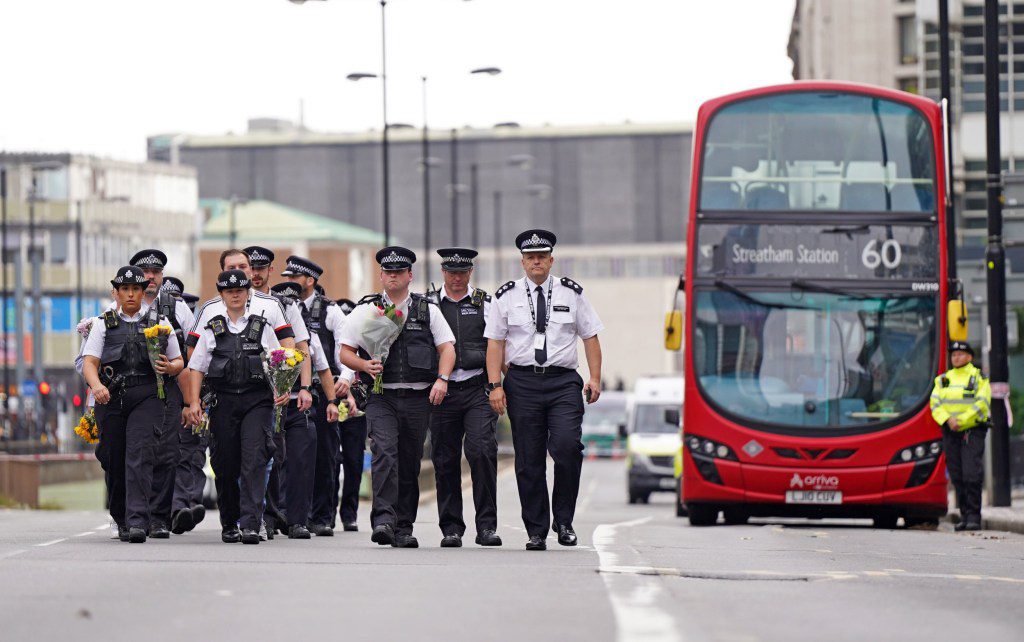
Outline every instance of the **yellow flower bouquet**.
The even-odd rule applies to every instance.
[[[157,324],[144,329],[143,333],[146,340],[148,354],[151,364],[155,367],[160,360],[163,349],[161,338],[169,336],[173,333],[173,329],[170,325],[162,324]],[[156,378],[158,394],[159,399],[163,400],[167,397],[164,388],[164,378],[162,374],[157,373]]]
[[[93,408],[89,408],[80,420],[74,429],[75,434],[82,438],[88,444],[94,444],[98,442],[99,438],[99,432]]]
[[[308,356],[301,351],[289,348],[278,348],[264,354],[263,365],[268,382],[275,397],[279,396],[290,391],[298,379],[301,369],[300,365]],[[274,431],[279,432],[283,406],[274,406]]]

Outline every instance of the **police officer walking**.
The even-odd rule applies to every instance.
[[[268,489],[268,497],[274,496],[276,505],[285,509],[288,539],[310,539],[310,533],[306,524],[312,502],[317,440],[316,427],[306,410],[300,409],[297,400],[300,393],[297,381],[282,421],[281,440],[275,439],[278,449],[274,457],[276,473]],[[338,403],[335,397],[335,387],[324,350],[317,335],[313,333],[310,337],[310,359],[317,373],[315,383],[319,385],[326,400],[326,418],[328,423],[338,422]],[[286,302],[286,309],[296,308],[302,287],[296,282],[284,282],[271,287],[274,294]]]
[[[281,274],[290,278],[301,287],[298,307],[309,331],[317,335],[325,353],[332,377],[336,377],[334,394],[329,397],[319,397],[313,413],[317,439],[313,497],[307,528],[318,536],[333,536],[333,522],[338,503],[340,454],[340,428],[338,422],[327,419],[327,399],[347,397],[351,372],[343,373],[337,357],[340,346],[338,338],[345,323],[345,316],[334,302],[317,291],[318,283],[323,274],[323,268],[308,258],[293,255],[288,257],[286,267]]]
[[[954,528],[958,531],[981,531],[981,505],[984,476],[984,460],[985,440],[989,425],[991,394],[989,381],[972,362],[974,354],[971,346],[965,342],[950,342],[949,347],[952,368],[935,379],[930,405],[933,418],[942,427],[943,443],[949,475],[954,487],[962,519]]]
[[[485,372],[487,345],[484,329],[492,297],[482,290],[470,287],[477,251],[465,248],[446,248],[437,250],[445,283],[438,294],[439,308],[455,335],[456,362],[448,387],[448,395],[434,413],[431,425],[432,459],[434,463],[442,547],[460,547],[466,527],[463,517],[461,471],[463,448],[471,471],[477,536],[475,542],[483,546],[499,546],[503,543],[497,534],[496,499],[496,474],[497,462],[496,415],[488,401]]]
[[[578,540],[572,526],[578,493],[583,456],[582,432],[583,396],[592,404],[600,397],[601,351],[598,335],[604,326],[583,294],[583,288],[571,279],[551,277],[555,234],[539,229],[523,232],[516,239],[526,277],[503,284],[496,292],[484,334],[488,339],[487,366],[490,404],[497,413],[509,412],[515,452],[515,466],[523,519],[529,538],[526,550],[545,550],[548,527],[557,534],[559,545],[575,546]],[[577,339],[583,340],[590,376],[586,385],[577,372]],[[554,483],[549,506],[545,450],[554,459]],[[500,374],[505,363],[509,369],[503,385]]]
[[[189,424],[199,424],[203,414],[199,399],[203,379],[206,375],[217,400],[209,410],[212,438],[211,460],[216,477],[222,529],[222,542],[229,543],[259,544],[262,518],[267,464],[273,455],[272,426],[272,411],[274,404],[283,405],[289,401],[287,392],[275,400],[265,376],[262,364],[263,353],[281,345],[272,325],[282,319],[271,320],[250,308],[250,280],[242,270],[227,270],[218,275],[217,287],[223,299],[223,313],[214,314],[203,328],[189,362],[190,369],[189,406],[183,413]]]
[[[358,531],[357,516],[359,501],[359,494],[364,467],[364,458],[367,436],[367,419],[365,413],[354,417],[351,413],[347,420],[339,424],[341,452],[342,482],[338,512],[344,531],[353,532]],[[338,307],[347,317],[355,307],[355,303],[348,299],[343,298],[336,301]],[[353,387],[349,395],[355,405],[354,392],[367,390],[366,385]],[[361,394],[361,405],[365,405],[365,395]]]
[[[410,293],[409,288],[413,278],[412,269],[416,256],[410,249],[390,245],[376,254],[384,293],[365,296],[349,317],[343,332],[341,358],[343,364],[359,373],[368,385],[378,375],[382,375],[382,393],[370,395],[366,408],[371,440],[373,497],[371,540],[380,545],[408,548],[418,548],[418,542],[412,534],[419,501],[418,478],[426,433],[430,422],[431,406],[439,405],[447,394],[449,378],[455,363],[454,336],[444,317],[424,296]],[[368,319],[378,316],[389,305],[393,305],[405,321],[384,362],[372,357],[374,349],[362,332]]]
[[[97,417],[101,430],[97,455],[106,470],[111,517],[117,522],[120,539],[136,543],[145,542],[151,525],[154,454],[164,417],[164,406],[157,394],[157,374],[175,377],[184,367],[178,343],[165,335],[160,339],[161,353],[159,362],[152,364],[143,330],[159,324],[169,325],[168,319],[159,315],[155,307],[143,308],[144,289],[150,281],[137,266],[127,266],[120,269],[111,283],[115,290],[117,302],[116,309],[108,310],[94,321],[83,351],[83,375],[97,404]],[[168,391],[174,386],[164,386]]]
[[[189,449],[182,453],[181,443],[186,442],[189,446],[194,439],[191,429],[182,426],[181,417],[183,402],[183,394],[177,382],[168,376],[164,413],[164,421],[158,436],[153,469],[154,492],[151,519],[150,536],[154,538],[169,538],[177,473],[182,456],[189,456]],[[167,263],[166,253],[156,249],[144,249],[133,255],[128,263],[141,269],[148,280],[144,297],[144,306],[154,306],[159,314],[169,320],[182,355],[184,355],[184,335],[194,322],[193,313],[183,301],[176,297],[172,291],[176,285],[171,281],[167,290],[163,287],[165,283],[164,270]],[[201,520],[206,513],[200,502],[194,513],[190,511],[190,521]]]

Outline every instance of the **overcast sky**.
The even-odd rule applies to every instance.
[[[244,131],[249,117],[268,116],[297,120],[304,100],[306,125],[315,130],[354,131],[380,127],[381,109],[379,80],[345,81],[347,73],[380,71],[380,8],[378,0],[327,0],[295,5],[285,0],[26,0],[0,2],[0,150],[74,151],[128,159],[143,159],[146,135],[165,132],[219,133]],[[421,76],[429,75],[428,114],[431,127],[490,126],[497,122],[515,121],[525,125],[691,122],[701,101],[734,90],[791,80],[791,65],[785,51],[795,0],[388,0],[389,121],[422,124]],[[469,76],[471,68],[499,66],[504,72],[495,77]]]

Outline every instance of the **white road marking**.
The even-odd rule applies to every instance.
[[[25,549],[18,549],[16,550],[10,551],[6,553],[0,553],[0,560],[12,557],[20,554],[25,552]]]
[[[111,528],[111,524],[103,524],[93,529],[95,531],[99,531],[106,530]]]
[[[584,493],[582,501],[578,503],[577,513],[584,514],[589,506],[595,490],[598,484],[598,480],[594,477],[589,483]]]
[[[623,557],[634,551],[627,545],[621,545],[616,542],[616,533],[618,529],[639,525],[651,521],[651,516],[645,518],[611,524],[601,524],[594,531],[592,539],[599,557],[601,576],[608,592],[615,616],[618,640],[632,640],[641,639],[651,641],[678,642],[683,638],[672,616],[658,605],[667,598],[662,578],[646,575],[619,574],[602,571],[620,568],[625,561]]]
[[[88,531],[77,534],[75,537],[82,537],[91,535],[95,532],[93,531]]]
[[[216,595],[220,597],[229,597],[233,595],[232,591],[226,589],[216,590],[215,595]]]
[[[67,538],[62,538],[54,540],[33,545],[39,547],[44,547],[56,544],[61,542],[66,541]]]

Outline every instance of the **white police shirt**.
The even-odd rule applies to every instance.
[[[250,295],[246,304],[245,317],[251,314],[261,314],[265,317],[277,340],[288,338],[294,338],[295,333],[285,316],[284,308],[275,297],[255,290],[250,290]],[[227,308],[220,296],[206,302],[195,316],[196,320],[186,338],[186,346],[194,347],[199,339],[206,324],[214,317],[219,315],[227,317]]]
[[[536,332],[536,285],[526,277],[514,281],[512,287],[498,296],[494,295],[484,334],[487,339],[505,340],[504,363],[522,366],[553,366],[574,369],[578,368],[577,339],[590,339],[604,329],[602,322],[585,296],[574,289],[562,283],[560,278],[551,276],[541,284],[542,296],[546,306],[548,299],[548,288],[553,285],[551,292],[551,303],[547,310],[546,342],[547,360],[544,364],[538,364],[535,359],[534,339]],[[530,314],[532,298],[534,314]]]
[[[191,358],[187,364],[190,369],[206,374],[212,359],[212,354],[216,344],[216,338],[211,328],[203,327],[195,345]],[[268,322],[263,328],[263,334],[261,338],[261,343],[265,351],[272,350],[281,347],[275,331]],[[227,321],[226,326],[229,331],[236,334],[241,333],[247,326],[250,316],[254,314],[254,310],[248,310],[236,321],[231,321],[225,310],[224,317]]]
[[[467,370],[458,368],[455,368],[451,375],[451,381],[456,382],[465,381],[479,375],[483,374],[485,368],[471,369]],[[440,292],[440,298],[449,300],[458,303],[463,300],[472,296],[474,288],[473,284],[469,284],[466,295],[458,300],[448,294],[446,287],[442,286]],[[485,323],[488,319],[492,303],[485,298],[483,305],[483,311]]]
[[[179,327],[187,334],[189,330],[194,326],[195,319],[192,311],[184,301],[180,299],[176,299],[174,311],[175,317]],[[140,310],[143,314],[147,312],[156,299],[151,302],[143,299]],[[113,302],[105,309],[110,310],[114,310],[117,306],[117,302]]]
[[[105,343],[106,331],[106,324],[102,317],[95,317],[93,321],[90,331],[82,350],[83,357],[90,356],[101,359]],[[136,314],[129,316],[119,308],[117,312],[119,319],[125,322],[138,322],[144,319],[148,311],[141,308]],[[164,354],[171,360],[182,356],[177,340],[169,340]],[[169,319],[160,315],[158,323],[170,325]]]
[[[356,307],[346,318],[340,344],[370,352],[362,338],[362,328],[366,320],[377,314],[378,307],[372,303],[365,303]],[[428,305],[429,325],[436,347],[446,343],[455,343],[455,336],[443,315],[434,305]],[[384,383],[382,387],[392,389],[414,389],[419,390],[431,387],[432,383]],[[411,297],[407,297],[397,308],[405,318],[408,318],[408,308]],[[387,293],[383,293],[383,303],[388,304],[392,303]]]

